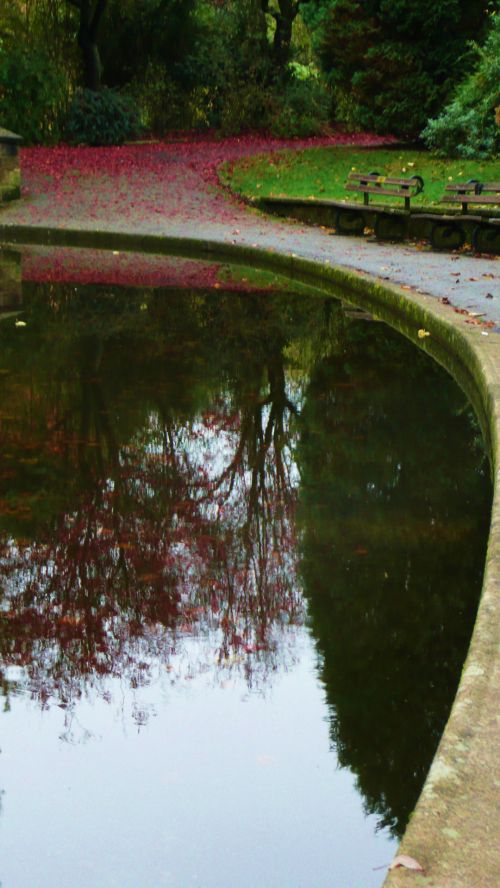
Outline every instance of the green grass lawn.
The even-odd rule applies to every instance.
[[[428,152],[401,148],[391,149],[384,148],[364,149],[345,147],[326,148],[313,148],[300,151],[285,151],[269,155],[262,155],[244,160],[235,164],[226,164],[220,172],[221,180],[235,191],[248,198],[261,197],[289,197],[358,200],[362,202],[363,198],[345,190],[344,184],[350,171],[367,172],[375,171],[381,174],[403,177],[419,174],[425,181],[424,191],[412,202],[412,207],[438,203],[444,192],[444,186],[450,181],[466,181],[473,178],[482,181],[496,181],[500,176],[498,160],[478,161],[437,158]],[[402,204],[398,199],[389,198],[389,203]]]

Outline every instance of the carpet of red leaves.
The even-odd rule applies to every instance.
[[[223,162],[231,162],[262,153],[317,146],[338,145],[374,146],[394,142],[391,137],[379,137],[369,133],[355,135],[338,132],[319,138],[284,140],[257,135],[220,139],[211,133],[200,136],[178,133],[169,140],[102,148],[58,146],[24,148],[21,152],[23,200],[8,210],[4,220],[11,223],[70,228],[111,230],[141,233],[184,235],[192,230],[209,232],[223,225],[230,237],[249,231],[256,223],[244,204],[221,187],[217,171]],[[59,250],[48,253],[33,251],[23,263],[30,280],[70,280],[93,283],[101,282],[151,286],[168,286],[168,269],[163,259],[137,256],[133,262],[123,254],[91,259],[85,251],[63,252]],[[258,224],[279,231],[280,222],[261,219]]]
[[[240,138],[218,139],[214,137],[190,138],[180,136],[171,141],[132,144],[118,147],[96,148],[59,146],[27,148],[21,152],[23,194],[32,200],[23,207],[23,214],[30,222],[47,224],[56,220],[69,222],[78,218],[92,226],[97,221],[118,221],[131,227],[146,221],[151,225],[156,216],[199,218],[200,209],[205,217],[217,212],[217,221],[235,221],[228,195],[216,194],[219,184],[217,171],[222,163],[266,152],[315,146],[341,145],[371,146],[390,143],[393,139],[366,134],[337,133],[326,137],[297,140],[282,140],[255,135]]]

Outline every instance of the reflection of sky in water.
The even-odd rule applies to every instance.
[[[233,672],[215,683],[211,671],[188,672],[198,653],[196,641],[190,639],[176,664],[182,679],[171,684],[167,671],[137,694],[117,678],[109,682],[110,700],[89,694],[71,715],[56,707],[43,714],[32,704],[15,699],[11,712],[2,715],[2,783],[4,791],[0,833],[2,884],[7,888],[112,888],[136,888],[140,885],[254,888],[258,885],[297,888],[304,886],[378,886],[382,874],[371,869],[392,859],[391,842],[374,832],[375,817],[364,817],[350,772],[336,769],[336,759],[330,750],[328,720],[323,691],[317,679],[315,646],[304,628],[296,637],[295,661],[275,677],[264,695],[248,693]],[[359,845],[364,848],[362,866],[359,859]],[[67,742],[54,742],[57,734]]]

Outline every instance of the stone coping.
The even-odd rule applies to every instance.
[[[263,211],[278,217],[299,220],[311,225],[335,227],[335,219],[338,209],[363,214],[366,225],[375,228],[377,217],[396,217],[404,222],[405,237],[429,240],[434,221],[456,221],[468,238],[472,238],[475,229],[481,220],[485,226],[489,224],[496,225],[500,222],[500,211],[498,207],[478,206],[469,207],[469,213],[463,213],[460,207],[446,205],[432,204],[428,206],[412,205],[409,211],[405,210],[401,201],[400,205],[377,203],[375,196],[368,205],[351,199],[335,199],[268,197],[257,198],[249,203]],[[353,231],[350,236],[356,236]]]
[[[418,204],[411,206],[410,214],[404,208],[403,202],[396,206],[393,202],[385,203],[375,201],[376,195],[370,195],[370,204],[365,204],[360,200],[354,200],[350,197],[331,199],[312,197],[308,198],[290,197],[260,197],[247,200],[249,204],[270,213],[284,211],[292,211],[296,208],[307,208],[312,214],[316,211],[320,212],[324,209],[347,209],[388,213],[395,212],[402,215],[411,215],[415,217],[432,215],[441,216],[441,215],[463,217],[463,212],[459,206],[434,203],[427,205]],[[468,212],[471,216],[480,215],[485,218],[494,217],[500,217],[500,210],[496,207],[483,206],[475,206]]]
[[[317,290],[338,297],[338,288],[342,287],[342,299],[366,308],[396,329],[448,369],[468,395],[478,416],[489,452],[494,489],[490,530],[482,593],[469,650],[452,710],[427,778],[398,852],[414,857],[424,869],[424,874],[400,867],[389,873],[384,884],[385,888],[413,885],[443,888],[493,888],[500,880],[500,774],[498,766],[500,743],[500,483],[499,452],[500,412],[500,341],[497,334],[466,325],[462,316],[452,313],[434,297],[409,291],[363,272],[356,272],[316,260],[263,248],[234,245],[215,240],[63,229],[48,229],[10,225],[0,227],[0,241],[11,243],[32,243],[147,252],[218,260],[270,269],[290,279],[310,284]],[[421,339],[417,333],[422,327],[431,335]]]

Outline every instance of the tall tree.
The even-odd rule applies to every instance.
[[[102,74],[102,65],[97,41],[100,27],[107,4],[107,0],[67,0],[70,4],[76,7],[79,11],[78,44],[82,53],[84,81],[84,87],[94,91],[100,90]]]
[[[411,137],[418,135],[430,115],[436,114],[448,98],[458,79],[474,63],[468,41],[481,38],[489,23],[487,4],[468,0],[444,0],[438,4],[431,0],[358,0],[332,0],[330,7],[322,6],[320,49],[323,65],[335,90],[337,116],[353,126]]]
[[[277,7],[272,5],[270,0],[261,0],[261,7],[264,14],[273,18],[275,22],[275,28],[273,42],[273,59],[277,68],[283,70],[290,58],[293,25],[299,13],[302,6],[306,4],[310,0],[278,0]]]

